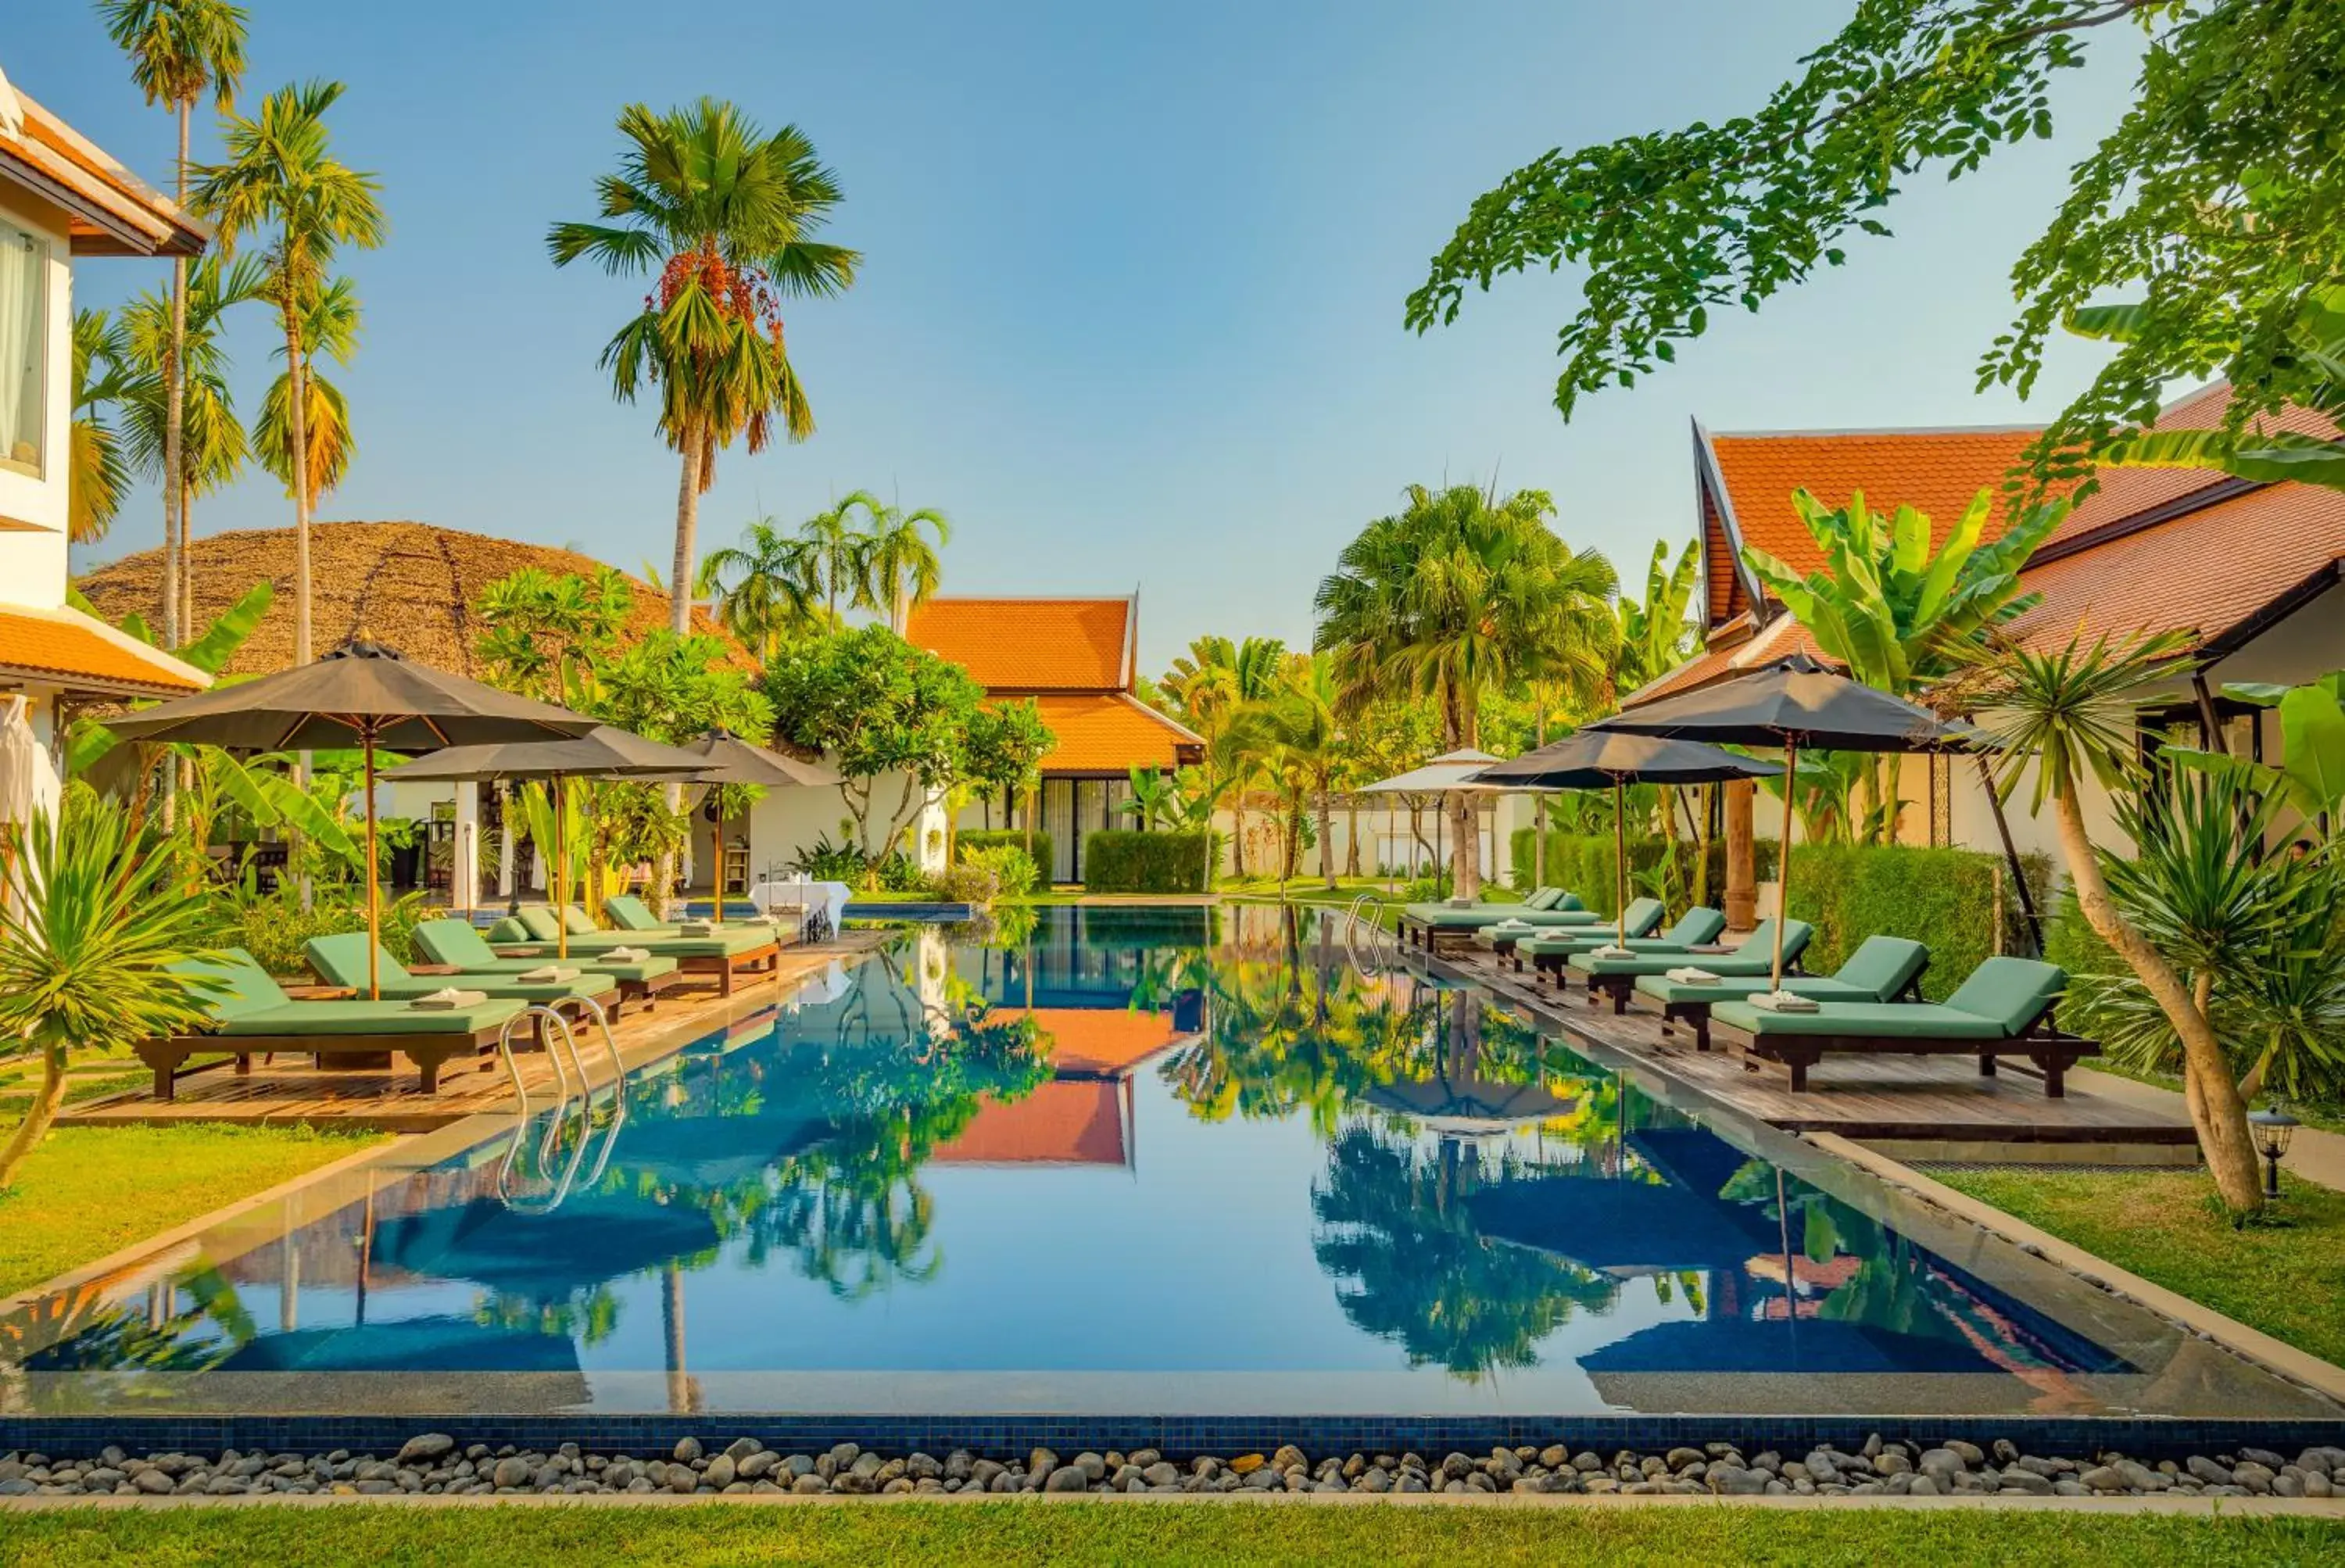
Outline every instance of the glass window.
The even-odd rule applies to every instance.
[[[42,444],[46,423],[44,372],[47,342],[45,305],[47,247],[40,239],[5,222],[0,222],[0,464],[38,474],[42,467]]]

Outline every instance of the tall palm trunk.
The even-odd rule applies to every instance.
[[[300,339],[299,310],[294,290],[299,270],[289,267],[281,308],[287,351],[290,466],[295,505],[295,572],[296,581],[295,664],[307,665],[313,657],[310,462],[305,361]]]
[[[2129,965],[2176,1029],[2184,1051],[2188,1104],[2202,1152],[2224,1204],[2234,1213],[2253,1213],[2262,1207],[2256,1153],[2249,1130],[2246,1105],[2231,1075],[2228,1059],[2202,1006],[2168,961],[2122,916],[2107,891],[2073,789],[2056,795],[2056,820],[2077,906],[2089,926]]]
[[[183,368],[187,328],[188,260],[184,255],[173,258],[170,339],[166,351],[165,374],[167,397],[162,484],[165,506],[165,545],[161,606],[162,628],[166,647],[179,647],[183,621],[179,588],[183,548],[183,431],[185,384]],[[176,188],[178,203],[186,207],[192,99],[182,98],[178,102]]]
[[[67,1040],[61,1031],[42,1031],[40,1044],[43,1069],[42,1081],[23,1119],[0,1153],[0,1192],[8,1189],[21,1164],[44,1139],[65,1096]]]
[[[1534,891],[1546,885],[1547,793],[1541,790],[1535,798],[1535,805],[1531,887]],[[1535,718],[1535,748],[1543,748],[1546,743],[1547,728],[1544,702],[1540,701]]]
[[[1329,891],[1336,890],[1337,882],[1332,857],[1332,812],[1329,790],[1324,779],[1316,792],[1316,811],[1318,832],[1318,860],[1324,885]]]
[[[702,489],[704,440],[697,425],[686,425],[680,442],[682,458],[669,586],[671,601],[671,629],[680,637],[690,635],[698,498]],[[676,851],[664,849],[655,865],[654,909],[665,917],[669,908],[670,891],[676,880]],[[663,789],[666,807],[673,815],[683,813],[683,785],[671,783]],[[722,845],[717,850],[721,882]]]
[[[1453,790],[1447,795],[1444,807],[1453,830],[1451,850],[1453,896],[1466,900],[1477,899],[1480,889],[1478,821],[1471,791]],[[1448,750],[1470,747],[1476,743],[1477,727],[1467,703],[1469,697],[1452,681],[1445,687],[1445,727]]]

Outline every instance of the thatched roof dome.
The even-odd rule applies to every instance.
[[[602,564],[573,551],[471,534],[411,521],[318,523],[311,526],[313,647],[322,653],[360,632],[422,662],[479,678],[485,675],[473,649],[481,629],[472,608],[485,586],[532,565],[552,575],[593,575]],[[229,666],[229,673],[258,675],[290,666],[294,646],[294,535],[288,528],[226,533],[198,537],[192,545],[194,625],[206,626],[260,580],[272,582],[277,594],[268,616]],[[93,571],[76,585],[109,620],[136,611],[153,624],[157,615],[163,553],[157,548],[131,555]],[[632,630],[638,636],[666,626],[670,612],[668,596],[630,575],[636,594]],[[720,631],[705,611],[695,611],[695,629]]]

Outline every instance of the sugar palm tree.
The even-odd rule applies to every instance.
[[[850,514],[857,510],[877,511],[880,504],[869,492],[858,490],[802,523],[798,536],[809,552],[821,585],[827,621],[838,626],[842,594],[850,608],[874,606],[869,557],[869,536],[857,526]]]
[[[1404,695],[1433,701],[1440,714],[1444,748],[1474,746],[1482,697],[1523,679],[1541,678],[1594,687],[1609,681],[1619,631],[1609,604],[1619,585],[1609,562],[1598,551],[1574,552],[1547,526],[1555,504],[1544,492],[1524,491],[1507,496],[1465,484],[1436,491],[1417,484],[1407,489],[1403,512],[1371,524],[1346,548],[1316,593],[1317,647],[1335,656],[1336,679],[1345,710],[1357,712],[1383,697]],[[1445,808],[1453,826],[1454,885],[1462,897],[1478,890],[1477,838],[1471,796],[1453,790]]]
[[[741,545],[714,550],[702,561],[696,593],[714,601],[721,622],[736,636],[756,647],[761,660],[770,660],[780,639],[822,625],[818,554],[809,541],[785,534],[769,515],[754,521],[744,529]]]
[[[891,629],[902,634],[910,610],[933,596],[940,584],[941,565],[936,548],[949,542],[949,523],[942,513],[930,507],[907,512],[898,507],[878,504],[860,491],[866,512],[863,556],[870,599],[886,616]],[[922,531],[924,527],[935,533],[935,545],[931,545]]]
[[[258,257],[243,257],[228,266],[215,255],[199,260],[188,270],[184,297],[177,301],[149,293],[141,295],[121,311],[128,361],[137,377],[124,397],[125,432],[129,459],[136,469],[162,482],[171,419],[167,373],[177,317],[182,366],[178,596],[188,634],[192,636],[192,508],[195,500],[231,484],[250,453],[247,433],[236,412],[227,382],[230,366],[225,337],[226,312],[237,304],[262,297],[266,271]]]
[[[345,394],[315,369],[321,357],[347,367],[355,354],[361,317],[352,280],[339,276],[320,289],[301,311],[299,338],[303,394],[297,411],[294,394],[295,376],[289,368],[280,372],[266,391],[253,433],[253,447],[266,469],[286,484],[289,494],[305,491],[312,504],[341,483],[357,453]],[[307,485],[295,486],[296,450],[307,451]]]
[[[98,11],[111,38],[130,58],[133,77],[149,105],[166,104],[176,118],[175,196],[183,207],[189,198],[191,114],[196,102],[209,92],[219,113],[230,113],[245,66],[246,12],[228,0],[99,0]],[[188,488],[182,471],[184,372],[189,262],[182,256],[174,258],[170,321],[164,373],[165,424],[160,472],[165,510],[165,570],[161,610],[165,646],[178,647],[183,618],[180,555],[185,547],[183,504]]]
[[[313,82],[283,87],[267,97],[255,117],[228,116],[225,131],[226,159],[198,169],[193,195],[197,209],[215,221],[223,254],[248,232],[267,228],[274,231],[265,252],[265,295],[279,311],[289,392],[286,401],[287,473],[307,474],[312,467],[308,416],[310,370],[303,342],[305,324],[325,291],[326,270],[339,247],[375,248],[387,233],[375,176],[352,169],[333,157],[325,116],[345,89],[340,83]],[[306,664],[312,657],[310,527],[312,493],[308,484],[292,484],[296,535],[295,661]]]
[[[89,543],[103,537],[117,515],[131,479],[132,462],[108,412],[121,406],[135,380],[126,337],[119,321],[111,321],[103,310],[77,310],[72,322],[70,456],[68,473],[68,537],[74,544]]]
[[[2076,908],[2092,930],[2122,959],[2173,1026],[2183,1054],[2188,1104],[2204,1157],[2224,1203],[2235,1213],[2250,1214],[2261,1207],[2257,1162],[2243,1098],[2231,1073],[2222,1039],[2208,1014],[2208,996],[2185,980],[2176,962],[2127,919],[2113,893],[2085,823],[2082,792],[2088,777],[2117,795],[2137,784],[2137,714],[2149,687],[2174,676],[2184,639],[2169,634],[2117,645],[2104,637],[2087,646],[2074,643],[2043,654],[2015,648],[1987,667],[1969,697],[1978,708],[2004,799],[2032,777],[2034,813],[2051,803]]]
[[[672,581],[672,626],[679,635],[688,632],[698,497],[713,484],[715,453],[738,438],[754,453],[765,448],[777,418],[788,440],[802,440],[813,432],[812,410],[786,354],[779,300],[784,296],[831,297],[852,285],[859,253],[811,239],[843,198],[839,185],[802,131],[791,125],[768,137],[730,103],[705,97],[694,106],[661,114],[637,104],[622,110],[617,127],[627,143],[617,172],[598,181],[600,221],[557,222],[548,232],[548,250],[557,267],[588,257],[614,274],[659,273],[654,295],[608,342],[602,357],[622,401],[631,401],[646,381],[662,388],[658,432],[682,457]]]

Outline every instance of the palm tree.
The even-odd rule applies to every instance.
[[[715,453],[741,437],[753,453],[766,445],[777,415],[793,442],[812,434],[812,410],[787,357],[778,299],[787,295],[829,297],[849,288],[861,258],[853,250],[812,240],[843,195],[804,132],[790,125],[768,137],[731,104],[704,97],[697,105],[659,115],[641,104],[622,110],[617,127],[627,142],[619,171],[598,181],[601,222],[558,222],[548,231],[548,249],[556,266],[590,257],[614,274],[659,273],[655,292],[606,345],[602,359],[621,401],[631,401],[646,379],[663,387],[658,430],[682,460],[671,582],[673,630],[688,634],[698,497],[713,484]]]
[[[868,549],[870,538],[849,520],[850,510],[878,511],[880,504],[872,494],[858,489],[827,509],[807,519],[800,528],[800,539],[811,555],[822,588],[827,621],[835,627],[838,623],[840,596],[844,593],[849,608],[874,606]]]
[[[345,90],[340,83],[313,82],[282,87],[264,99],[258,116],[227,117],[225,162],[200,168],[194,195],[198,209],[215,220],[224,255],[246,231],[270,226],[276,230],[267,250],[264,294],[279,310],[287,370],[286,473],[306,475],[313,469],[308,417],[310,372],[303,342],[305,325],[325,292],[325,270],[340,245],[375,248],[387,232],[374,176],[351,169],[332,157],[324,116]],[[307,664],[312,657],[310,527],[312,491],[307,483],[292,483],[296,535],[295,662]]]
[[[230,113],[245,66],[245,11],[226,0],[99,0],[98,11],[114,43],[130,56],[133,77],[149,105],[167,103],[176,117],[175,194],[182,207],[188,203],[191,114],[195,102],[209,91],[220,114]],[[166,647],[178,647],[182,620],[180,555],[184,548],[183,393],[188,282],[188,261],[182,256],[174,258],[170,331],[164,372],[166,404],[161,473],[166,523],[162,625]]]
[[[2184,979],[2176,963],[2129,921],[2116,900],[2085,824],[2082,792],[2088,776],[2117,795],[2139,780],[2136,715],[2147,688],[2174,676],[2185,638],[2171,634],[2117,646],[2102,637],[2088,647],[2071,644],[2043,655],[2015,648],[1988,666],[1968,698],[1980,711],[1990,755],[1998,759],[1998,790],[2005,799],[2032,774],[2034,813],[2051,802],[2076,907],[2092,930],[2127,963],[2176,1030],[2184,1060],[2186,1099],[2204,1156],[2224,1204],[2238,1215],[2255,1212],[2263,1203],[2245,1101],[2231,1073],[2222,1040],[2208,1013],[2211,972],[2202,971],[2198,990]]]
[[[910,610],[934,596],[941,581],[941,565],[936,551],[921,532],[924,525],[934,531],[937,547],[949,543],[949,523],[942,513],[929,507],[907,513],[898,507],[880,505],[859,491],[868,514],[864,531],[864,566],[870,597],[885,616],[891,629],[902,634]]]
[[[188,633],[193,633],[192,506],[197,497],[215,493],[234,480],[250,453],[247,433],[235,412],[227,380],[229,365],[224,333],[226,312],[233,306],[262,296],[266,271],[258,258],[245,257],[226,268],[217,255],[199,260],[188,270],[184,299],[177,303],[182,373],[178,596]],[[165,472],[170,420],[168,376],[175,320],[175,300],[143,293],[120,312],[127,348],[126,360],[137,369],[137,380],[124,396],[126,437],[132,466],[160,480]]]
[[[1285,848],[1281,865],[1281,886],[1294,874],[1299,858],[1296,829],[1306,805],[1315,808],[1321,874],[1326,889],[1337,886],[1329,850],[1332,841],[1332,795],[1347,762],[1347,739],[1337,717],[1337,691],[1331,656],[1321,654],[1289,655],[1279,688],[1270,696],[1241,708],[1231,720],[1230,731],[1235,742],[1285,793]]]
[[[292,371],[281,372],[266,392],[253,433],[253,445],[266,469],[286,484],[289,494],[303,488],[312,503],[340,484],[357,453],[346,399],[340,388],[316,372],[316,364],[322,356],[346,367],[356,353],[360,311],[350,279],[338,276],[319,291],[302,312],[299,326],[302,397],[299,410],[295,409]],[[304,443],[308,455],[306,486],[294,485],[296,442]]]
[[[817,552],[808,541],[784,534],[770,515],[754,521],[744,529],[742,545],[721,547],[702,562],[695,593],[715,601],[720,620],[731,633],[757,648],[761,661],[770,660],[780,639],[814,627],[823,621],[817,607],[821,569]]]
[[[110,320],[103,310],[77,310],[72,322],[70,458],[68,470],[69,541],[81,545],[102,538],[118,514],[131,478],[131,462],[107,411],[123,403],[136,379],[128,364],[129,346],[120,322]]]
[[[1413,484],[1402,513],[1372,523],[1347,547],[1316,595],[1317,648],[1333,654],[1345,710],[1355,713],[1383,697],[1404,695],[1433,700],[1440,715],[1445,749],[1476,745],[1480,700],[1520,680],[1539,677],[1594,690],[1609,680],[1619,631],[1609,605],[1619,585],[1610,563],[1598,551],[1574,552],[1546,525],[1556,507],[1546,492],[1524,491],[1504,497],[1467,484],[1437,491]],[[1453,790],[1445,807],[1453,827],[1453,886],[1468,898],[1479,889],[1477,839],[1471,795]]]

